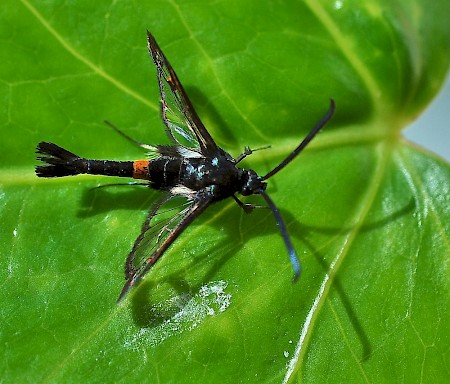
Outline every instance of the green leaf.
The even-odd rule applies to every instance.
[[[450,164],[404,140],[400,131],[424,109],[444,82],[450,63],[449,1],[304,1],[150,2],[106,1],[48,2],[7,0],[0,10],[1,61],[0,206],[2,224],[0,245],[2,286],[0,314],[1,376],[4,382],[254,382],[447,382],[449,371],[449,294]],[[291,284],[292,268],[270,210],[259,209],[247,216],[230,200],[212,206],[187,229],[144,280],[120,305],[114,304],[123,285],[122,266],[157,191],[123,187],[89,190],[95,186],[116,181],[105,178],[81,176],[56,180],[38,179],[34,174],[36,143],[50,140],[88,158],[135,159],[144,155],[101,122],[107,118],[137,140],[154,144],[168,143],[159,114],[156,71],[146,51],[146,28],[153,33],[173,65],[204,122],[219,145],[236,157],[247,144],[253,148],[270,144],[273,148],[255,153],[244,164],[264,175],[292,150],[327,110],[330,96],[336,100],[337,112],[332,122],[295,161],[269,181],[268,192],[281,210],[304,270],[298,284]],[[263,204],[257,195],[245,201]]]

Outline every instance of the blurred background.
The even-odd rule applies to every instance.
[[[438,95],[419,118],[405,131],[405,136],[412,141],[441,156],[450,162],[450,77],[448,77],[446,83]]]

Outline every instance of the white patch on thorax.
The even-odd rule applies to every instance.
[[[194,198],[197,193],[193,190],[185,186],[181,185],[177,185],[177,186],[171,188],[170,191],[172,195],[184,196],[192,199],[193,198]]]
[[[204,156],[200,153],[196,151],[192,150],[188,148],[179,146],[177,149],[177,150],[180,155],[181,156],[187,158],[203,158]]]

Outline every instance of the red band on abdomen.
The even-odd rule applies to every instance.
[[[137,160],[133,162],[133,178],[138,179],[150,180],[149,173],[149,161],[147,160]]]

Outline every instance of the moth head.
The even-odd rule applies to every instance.
[[[257,175],[255,171],[251,170],[244,170],[242,177],[242,186],[240,192],[243,196],[245,196],[262,193],[266,188],[268,183],[263,182],[261,178]]]

